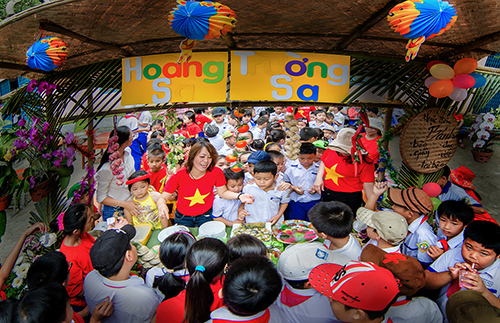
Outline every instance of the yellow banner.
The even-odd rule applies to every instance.
[[[227,77],[228,55],[223,52],[194,52],[189,62],[177,65],[178,54],[165,54],[135,57],[122,59],[122,105],[153,104],[172,102],[226,102]]]
[[[341,102],[349,93],[350,56],[308,53],[261,51],[231,51],[231,71],[230,100],[253,100],[294,101],[321,102]]]

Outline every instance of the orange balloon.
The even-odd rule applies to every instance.
[[[477,61],[475,59],[471,58],[464,58],[460,60],[454,65],[454,70],[456,75],[463,74],[469,74],[473,72],[474,72],[478,65]]]
[[[443,98],[448,96],[452,93],[454,89],[454,85],[452,81],[450,80],[441,80],[434,82],[429,88],[429,92],[431,96],[438,98]]]

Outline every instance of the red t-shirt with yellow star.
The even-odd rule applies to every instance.
[[[186,169],[187,168],[182,168],[167,181],[163,191],[170,193],[177,191],[178,195],[177,204],[177,210],[182,214],[188,216],[193,216],[202,215],[212,208],[214,197],[214,187],[220,187],[226,185],[226,180],[221,169],[216,167],[211,171],[207,171],[204,176],[196,180],[191,177]]]
[[[327,149],[321,159],[325,165],[324,186],[332,191],[349,193],[363,191],[363,183],[367,183],[374,182],[374,173],[375,169],[373,163],[363,162],[362,164],[358,164],[358,177],[355,177],[355,165],[349,162],[351,157],[345,157],[330,149]]]

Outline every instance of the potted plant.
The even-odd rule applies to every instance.
[[[469,136],[469,140],[475,138],[475,141],[471,150],[474,160],[479,163],[488,163],[494,151],[490,148],[493,144],[499,144],[492,141],[499,136],[497,133],[492,133],[494,127],[494,123],[496,118],[493,114],[489,113],[482,113],[476,117],[476,119],[471,129],[472,130]]]
[[[13,193],[18,186],[19,182],[19,178],[12,165],[13,161],[13,157],[11,152],[12,144],[15,139],[14,131],[12,129],[12,123],[9,121],[0,120],[0,191],[0,211],[5,210],[11,203]]]

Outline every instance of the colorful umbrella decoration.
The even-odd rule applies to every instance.
[[[429,94],[434,97],[441,98],[448,96],[455,101],[462,101],[466,99],[468,94],[467,89],[472,88],[478,88],[486,84],[486,78],[480,74],[473,73],[477,67],[478,64],[476,60],[471,58],[463,58],[455,63],[453,68],[444,62],[440,61],[432,61],[427,64],[427,68],[432,76],[427,78],[425,81],[425,85],[429,88]]]
[[[26,53],[27,57],[27,63],[30,68],[34,69],[38,69],[46,71],[50,71],[62,64],[67,57],[68,53],[68,49],[67,45],[64,41],[59,38],[55,37],[45,37],[40,39],[31,46]]]
[[[406,61],[413,60],[417,55],[421,45],[425,40],[440,35],[449,29],[455,22],[457,18],[457,13],[455,8],[446,1],[436,0],[409,0],[396,5],[389,13],[387,18],[391,28],[402,36],[410,39],[406,47],[407,48]]]
[[[168,20],[171,28],[177,33],[187,38],[180,43],[181,53],[178,63],[184,61],[188,62],[191,58],[193,48],[196,44],[196,41],[207,39],[217,38],[226,33],[232,30],[237,21],[236,16],[233,10],[226,6],[216,2],[206,1],[197,1],[177,0],[178,5],[170,12]]]

